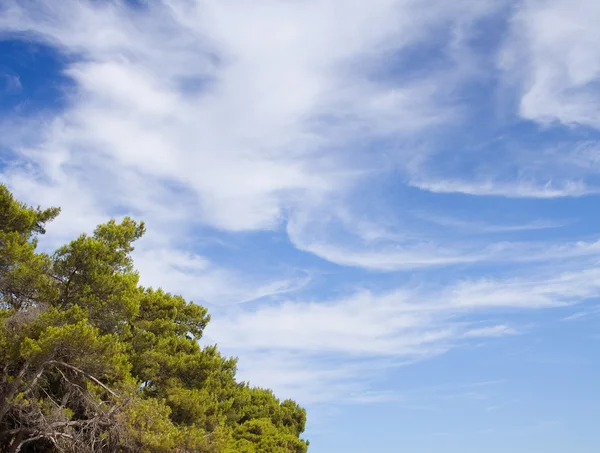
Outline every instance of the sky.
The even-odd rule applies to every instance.
[[[593,0],[159,0],[0,0],[0,178],[21,201],[63,209],[39,246],[50,250],[107,220],[129,215],[146,222],[148,232],[133,252],[142,283],[182,295],[208,307],[213,318],[202,340],[239,359],[239,377],[307,407],[310,453],[593,453],[600,444],[600,300],[600,2]]]

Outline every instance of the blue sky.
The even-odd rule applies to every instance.
[[[41,245],[49,249],[110,218],[128,215],[147,221],[148,233],[134,252],[143,283],[161,287],[209,306],[213,319],[204,339],[239,357],[239,377],[297,400],[310,411],[307,433],[313,453],[501,453],[592,453],[599,446],[600,245],[598,208],[600,177],[600,3],[592,0],[494,0],[418,1],[266,0],[60,1],[0,0],[0,178],[25,202],[64,208]]]

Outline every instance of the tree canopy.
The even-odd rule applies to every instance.
[[[162,290],[142,287],[131,257],[134,242],[144,234],[144,225],[126,217],[121,223],[112,220],[97,227],[92,235],[84,234],[50,254],[37,251],[37,236],[45,233],[45,225],[59,215],[59,208],[33,208],[17,201],[5,186],[0,185],[0,376],[0,450],[9,453],[69,452],[196,453],[306,453],[308,442],[300,438],[306,423],[306,411],[291,400],[280,402],[270,390],[254,387],[236,380],[236,360],[221,355],[216,346],[200,346],[199,341],[210,318],[205,308]]]

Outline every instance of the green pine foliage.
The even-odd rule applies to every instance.
[[[308,442],[300,438],[306,423],[306,412],[292,400],[280,402],[270,390],[252,387],[236,380],[236,360],[222,356],[215,346],[200,347],[199,341],[210,318],[205,308],[163,291],[141,287],[130,255],[135,241],[144,234],[144,225],[128,218],[119,223],[112,221],[97,227],[93,235],[83,235],[49,255],[36,251],[37,236],[44,233],[44,225],[60,214],[57,208],[42,210],[16,201],[6,186],[0,185],[0,374],[0,451],[11,453],[67,452],[196,453],[306,453]]]

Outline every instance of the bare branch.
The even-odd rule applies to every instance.
[[[95,383],[100,386],[110,394],[116,398],[119,396],[99,380],[92,375],[72,365],[68,364],[64,362],[56,361],[53,360],[48,363],[55,366],[59,365],[72,370],[84,376]]]

